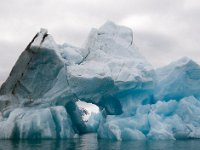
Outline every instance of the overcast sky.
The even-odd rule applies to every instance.
[[[112,21],[118,24],[128,26],[133,30],[135,43],[141,52],[154,67],[162,66],[183,56],[187,56],[200,63],[200,0],[1,0],[0,3],[0,85],[7,77],[12,67],[20,54],[36,33],[43,27],[48,29],[49,33],[53,35],[54,39],[59,43],[65,42],[77,46],[81,46],[84,42],[91,28],[94,27],[98,28],[108,20]]]

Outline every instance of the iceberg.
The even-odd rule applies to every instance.
[[[185,57],[162,68],[154,69],[139,52],[134,43],[133,34],[132,30],[126,27],[118,25],[112,22],[108,21],[98,29],[92,29],[85,44],[82,48],[76,47],[69,44],[57,44],[53,38],[46,29],[42,29],[35,36],[22,53],[13,68],[8,78],[2,85],[0,89],[0,139],[52,139],[75,138],[82,134],[93,132],[97,133],[99,138],[118,140],[174,139],[185,138],[200,138],[200,121],[198,116],[200,115],[200,85],[200,67],[197,63],[190,59]],[[99,108],[99,112],[89,114],[85,108],[81,108],[78,104],[80,101],[94,104]],[[85,120],[85,116],[89,117]]]

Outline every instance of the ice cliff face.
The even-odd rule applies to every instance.
[[[79,48],[66,44],[61,45],[57,44],[44,28],[36,35],[19,58],[12,70],[9,77],[3,84],[0,89],[0,129],[0,139],[17,138],[45,138],[49,139],[54,138],[72,138],[88,132],[97,132],[100,138],[104,138],[120,140],[147,139],[171,139],[180,138],[199,137],[198,129],[200,120],[184,118],[185,114],[192,116],[199,115],[199,92],[200,74],[199,65],[189,59],[185,58],[173,63],[168,66],[154,71],[150,64],[144,59],[134,46],[132,30],[126,27],[119,26],[111,22],[108,22],[98,29],[92,29],[86,42],[85,47]],[[92,114],[87,123],[82,118],[82,112],[76,104],[78,100],[89,102],[97,105],[102,111],[98,114]],[[178,112],[185,108],[192,111]],[[172,122],[176,121],[180,126]],[[192,107],[187,107],[188,103]],[[186,98],[188,96],[194,96]]]

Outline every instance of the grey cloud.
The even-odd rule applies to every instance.
[[[5,42],[0,41],[0,84],[4,82],[2,81],[5,81],[8,76],[10,71],[11,71],[12,67],[15,63],[18,56],[19,54],[20,56],[21,50],[17,50],[16,48],[18,47],[19,49],[20,45],[18,44],[12,43],[8,43],[4,41]]]
[[[135,32],[135,43],[140,52],[145,56],[147,60],[150,58],[151,58],[150,62],[155,65],[154,66],[154,67],[158,67],[164,64],[168,64],[169,60],[169,56],[170,58],[174,58],[169,55],[174,52],[173,51],[174,48],[178,49],[174,38],[163,34],[152,32]],[[171,62],[174,59],[170,59]]]
[[[155,51],[159,53],[160,52],[169,52],[173,50],[173,49],[176,45],[176,44],[175,40],[171,37],[166,35],[153,32],[135,32],[134,35],[135,33],[135,38],[136,46],[137,44],[139,48],[141,45],[141,47],[145,46],[146,51],[148,51],[148,48],[154,48],[154,52]]]
[[[0,82],[8,76],[10,70],[20,54],[34,35],[42,27],[47,28],[57,42],[61,43],[65,42],[76,46],[81,46],[84,42],[89,32],[92,27],[98,27],[108,20],[114,21],[118,24],[125,25],[133,29],[135,42],[143,55],[156,67],[164,65],[171,61],[186,55],[200,63],[200,53],[199,49],[200,45],[199,41],[200,37],[199,31],[200,31],[199,21],[200,15],[200,2],[197,0],[140,0],[87,0],[75,0],[71,1],[67,0],[28,0],[8,0],[4,1],[0,1],[0,35]]]

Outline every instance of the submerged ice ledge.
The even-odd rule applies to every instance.
[[[132,30],[126,27],[117,25],[111,22],[108,22],[98,29],[92,29],[84,47],[80,48],[65,44],[60,45],[55,42],[51,35],[47,34],[47,30],[43,29],[36,35],[18,59],[8,78],[2,85],[0,89],[0,139],[40,139],[73,138],[78,137],[79,134],[84,134],[90,132],[97,132],[99,138],[118,140],[168,139],[189,138],[200,138],[200,121],[198,116],[200,115],[200,66],[192,60],[186,57],[156,70],[150,65],[138,51],[134,45]],[[84,121],[84,116],[88,113],[84,108],[80,108],[77,104],[79,100],[94,104],[99,107],[100,113],[92,113],[88,119]]]

